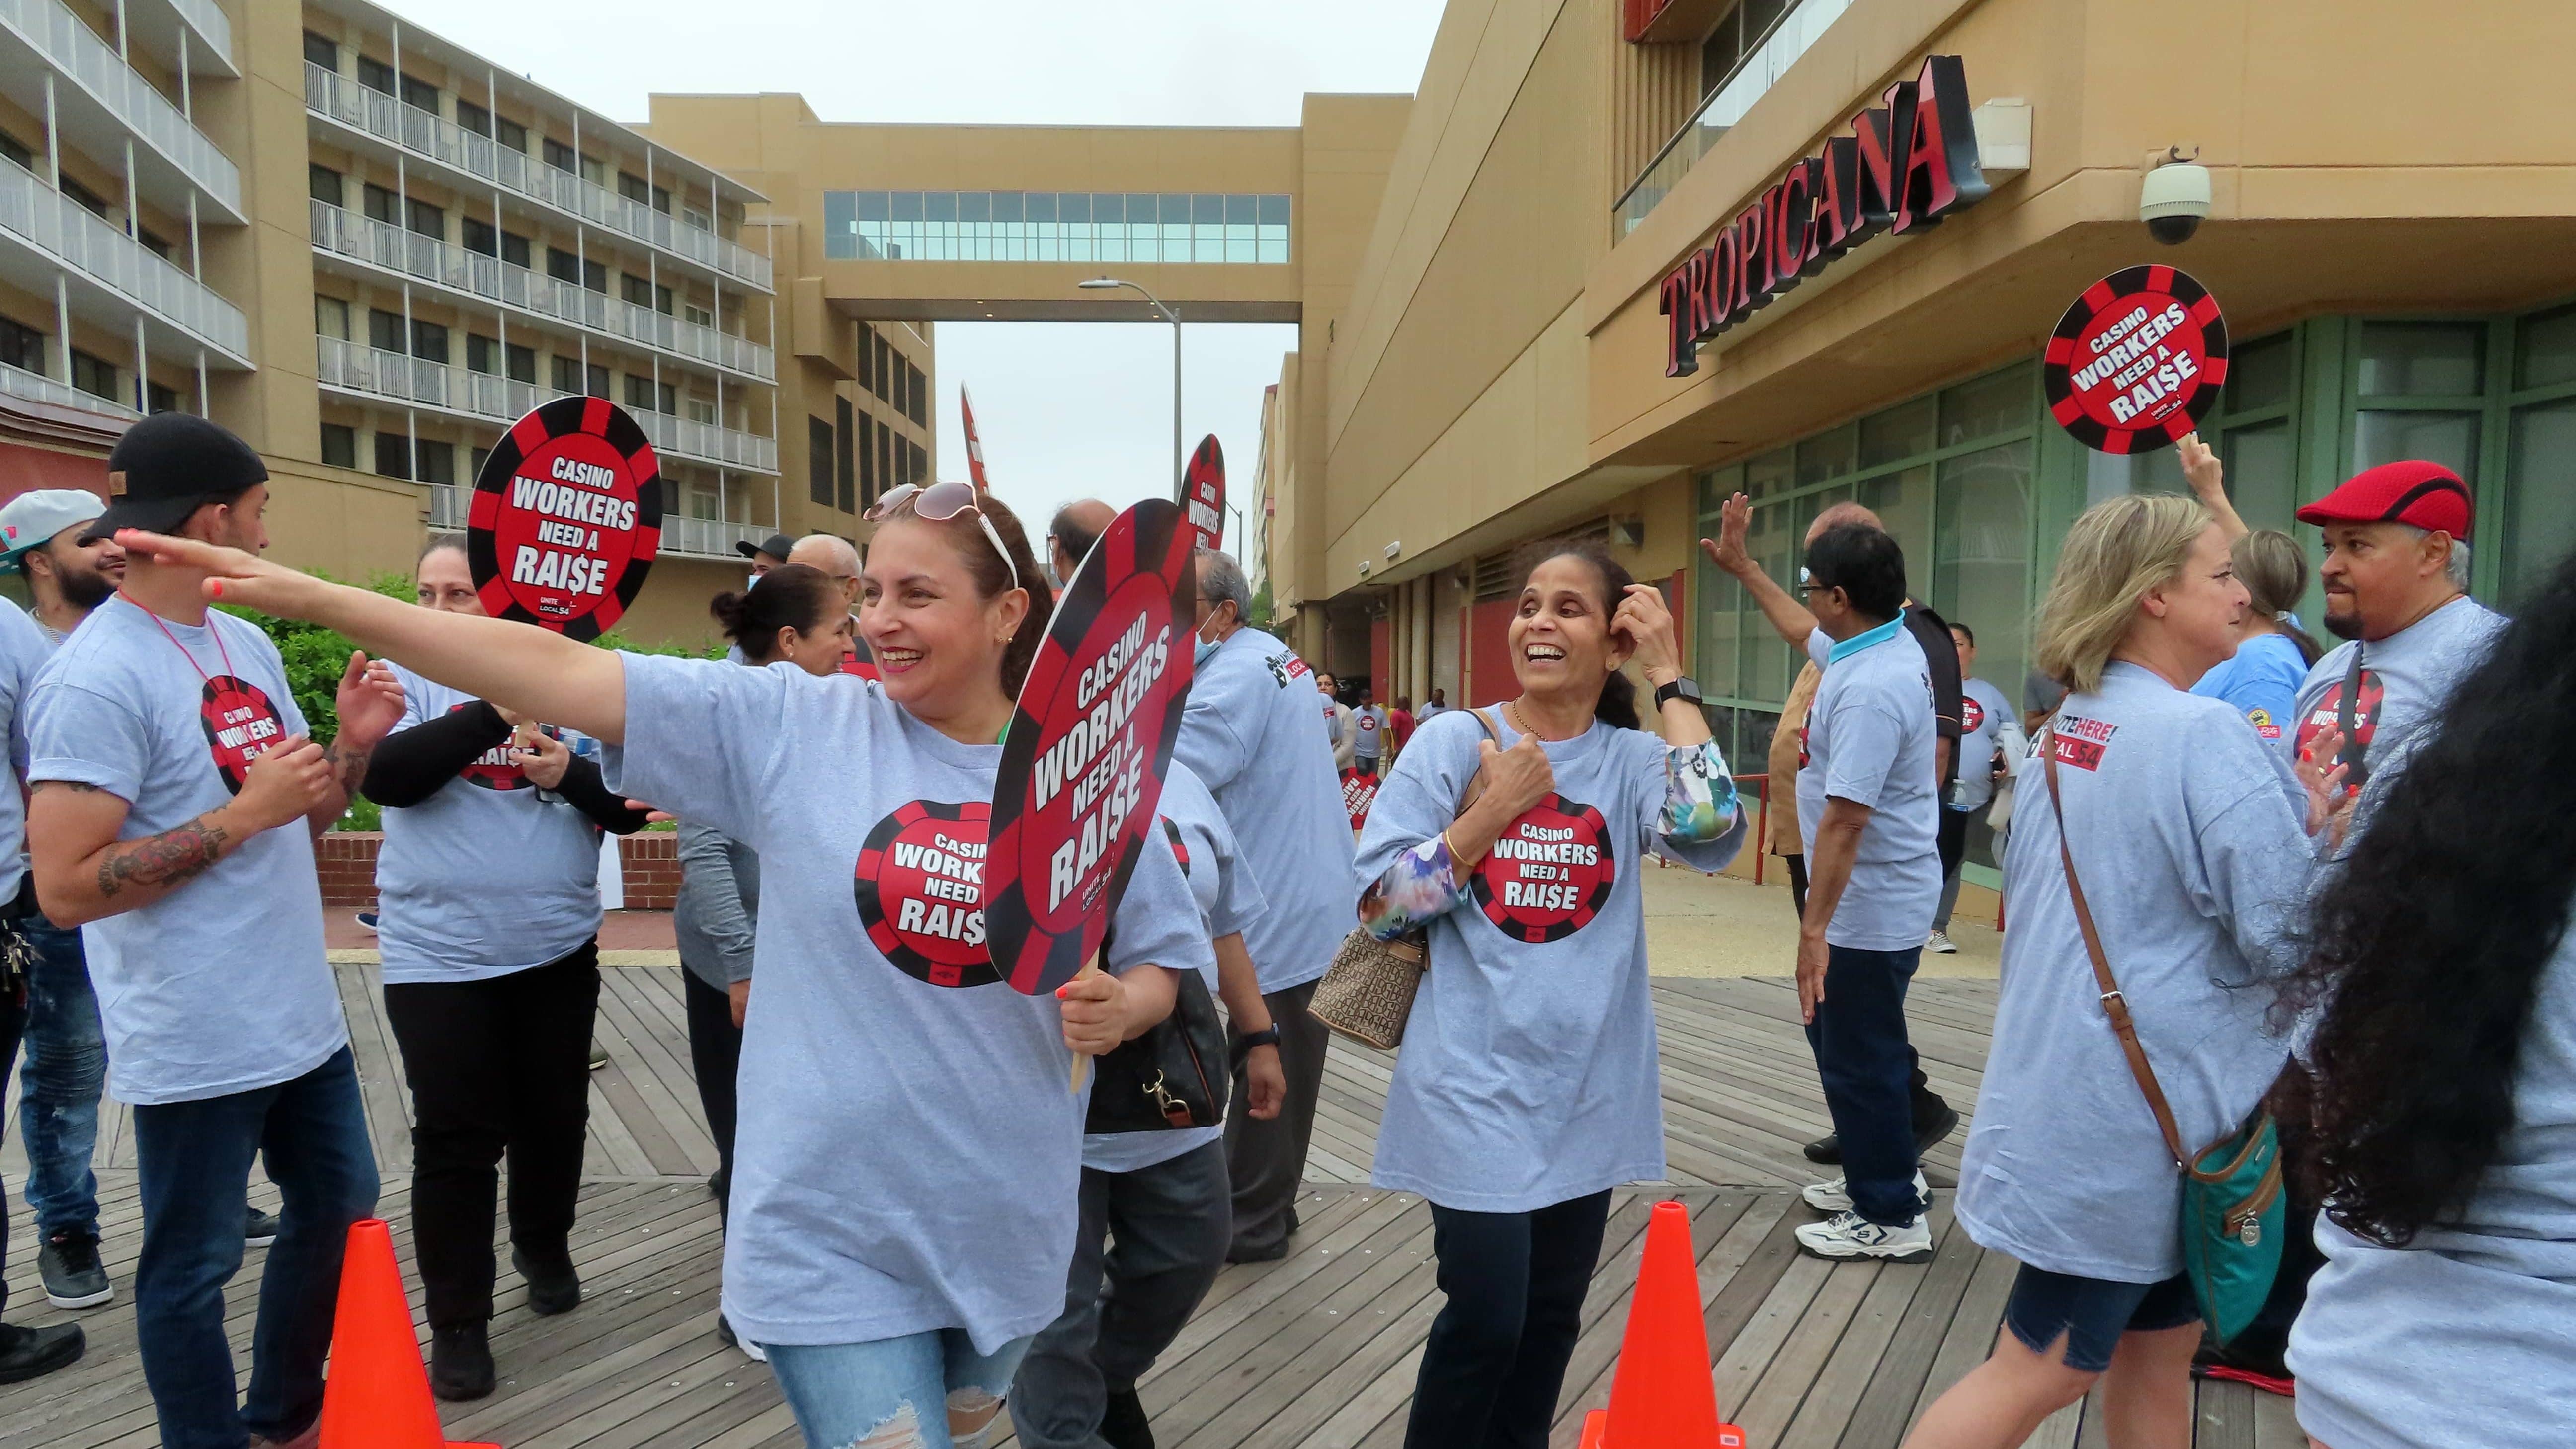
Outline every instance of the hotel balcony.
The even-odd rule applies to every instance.
[[[45,115],[43,78],[48,68],[55,77],[56,119],[61,144],[122,172],[125,138],[135,138],[136,186],[143,196],[173,213],[185,213],[191,191],[218,210],[215,219],[244,224],[238,168],[179,109],[120,56],[116,47],[56,0],[0,0],[0,31],[29,48],[41,63],[27,66],[0,65],[0,91],[31,116]]]
[[[67,278],[70,309],[76,317],[129,337],[138,316],[143,320],[147,349],[154,355],[194,361],[202,351],[208,366],[232,370],[250,370],[247,320],[242,312],[219,294],[13,163],[0,165],[0,234],[10,245],[0,247],[0,278],[36,296],[51,297],[57,275]]]

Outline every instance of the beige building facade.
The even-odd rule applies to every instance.
[[[2440,25],[2403,0],[2180,0],[2153,8],[2085,0],[1452,0],[1438,33],[1336,341],[1289,360],[1279,392],[1324,396],[1322,434],[1276,433],[1266,443],[1271,585],[1301,649],[1386,698],[1444,688],[1453,703],[1501,698],[1513,689],[1502,640],[1519,544],[1561,533],[1605,538],[1638,576],[1669,584],[1730,759],[1759,762],[1795,662],[1729,580],[1701,562],[1695,546],[1729,493],[1754,499],[1754,551],[1785,582],[1807,520],[1844,498],[1875,507],[1904,544],[1916,593],[1979,631],[1979,674],[2020,697],[2029,618],[2066,525],[2088,502],[2119,491],[2180,486],[2171,449],[2126,458],[2088,452],[2049,417],[2037,363],[2059,315],[2095,280],[2138,263],[2180,266],[2224,307],[2235,367],[2202,431],[2225,456],[2237,505],[2256,526],[2291,527],[2291,510],[2363,465],[2426,456],[2460,469],[2478,496],[2477,591],[2507,604],[2576,542],[2576,280],[2576,140],[2525,111],[2576,32],[2576,11],[2516,4],[2504,25]],[[1761,210],[1764,194],[1898,95],[1911,100],[1932,56],[1961,80],[1986,194],[1937,221],[1829,254],[1733,326],[1677,355],[1665,281]],[[2181,158],[2207,169],[2211,214],[2182,245],[2160,245],[2138,218],[2147,167]]]

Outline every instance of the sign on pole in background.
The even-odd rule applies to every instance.
[[[1226,488],[1222,450],[1214,435],[1207,435],[1196,449],[1185,471],[1183,492],[1189,525],[1195,536],[1195,547],[1218,548],[1223,534]]]
[[[587,641],[612,628],[638,595],[657,553],[662,512],[658,459],[638,424],[625,411],[598,397],[564,397],[545,403],[517,421],[490,453],[477,477],[468,517],[467,552],[472,578],[487,614],[540,626]]]
[[[1364,827],[1367,815],[1381,786],[1381,777],[1373,773],[1364,774],[1354,767],[1341,771],[1342,794],[1351,827],[1355,833]]]
[[[1178,505],[1150,498],[1121,513],[1099,538],[1062,594],[1009,726],[992,802],[983,896],[990,960],[1013,989],[1032,995],[1053,991],[1075,976],[1100,950],[1107,924],[1157,815],[1193,667],[1191,623],[1195,591],[1192,539]]]
[[[2227,372],[2228,340],[2218,303],[2195,279],[2167,265],[2142,265],[2121,270],[2089,287],[2065,313],[2053,333],[2043,358],[2043,383],[2054,419],[2088,448],[2111,454],[2145,453],[2182,439],[2214,407]]]
[[[971,405],[971,399],[962,381],[960,387],[962,429],[967,450],[971,483],[978,493],[990,491],[980,439]]]

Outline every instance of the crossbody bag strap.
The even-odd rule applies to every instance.
[[[2057,736],[2053,721],[2044,736],[2043,763],[2055,822],[2059,832],[2061,861],[2076,920],[2100,991],[2100,1001],[2135,1078],[2155,1118],[2170,1153],[2178,1167],[2187,1170],[2191,1159],[2182,1143],[2176,1121],[2135,1030],[2131,1013],[2109,964],[2073,862],[2065,827],[2057,759]]]
[[[1463,791],[1455,815],[1462,816],[1480,799],[1486,788],[1484,770],[1481,763]],[[1486,737],[1500,746],[1500,735],[1495,725],[1481,709],[1469,709],[1469,713],[1484,731]]]
[[[2338,729],[2343,739],[2341,760],[2347,768],[2347,784],[2356,789],[2366,780],[2365,746],[2357,734],[2358,700],[2363,681],[2364,645],[2356,640],[2341,692],[2338,707]]]

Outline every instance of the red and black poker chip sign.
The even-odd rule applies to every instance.
[[[251,764],[285,738],[284,724],[270,697],[258,685],[227,673],[207,678],[201,690],[201,723],[215,765],[229,792],[236,794],[242,788]]]
[[[2217,302],[2196,280],[2168,265],[2142,265],[2121,270],[2089,287],[2062,316],[2043,354],[2043,383],[2054,420],[2089,448],[2114,455],[2151,451],[2189,435],[2215,404],[2228,367],[2228,338]]]
[[[1193,666],[1194,536],[1174,502],[1151,498],[1122,513],[1098,540],[1063,593],[1022,689],[1006,736],[991,811],[993,845],[983,895],[992,961],[1014,989],[1033,995],[1056,990],[1093,958],[1157,814]]]
[[[937,987],[978,987],[1000,979],[986,940],[986,917],[982,897],[990,807],[982,800],[957,803],[911,801],[879,821],[867,836],[854,868],[855,907],[871,942],[884,957],[908,975]]]
[[[468,518],[467,557],[476,588],[489,615],[538,625],[583,641],[611,629],[639,594],[658,550],[662,507],[657,455],[634,418],[602,398],[566,397],[547,402],[520,419],[491,452],[477,478]]]
[[[1364,773],[1355,767],[1341,772],[1342,795],[1352,829],[1356,832],[1364,827],[1367,815],[1381,786],[1381,777],[1374,773]]]
[[[1218,440],[1211,434],[1202,439],[1190,460],[1184,475],[1183,494],[1188,524],[1194,536],[1194,547],[1217,548],[1223,533],[1226,487],[1223,455]]]
[[[2338,679],[2331,683],[2306,715],[2297,720],[2295,742],[2297,758],[2307,759],[2316,738],[2327,730],[2340,728],[2345,681]],[[2385,682],[2377,672],[2364,667],[2354,710],[2353,739],[2347,742],[2347,752],[2355,745],[2366,749],[2373,742],[2385,699]]]
[[[1598,809],[1553,793],[1512,822],[1474,869],[1470,887],[1481,910],[1508,937],[1539,945],[1564,939],[1589,924],[1607,902],[1616,882],[1616,862],[1610,831]]]

